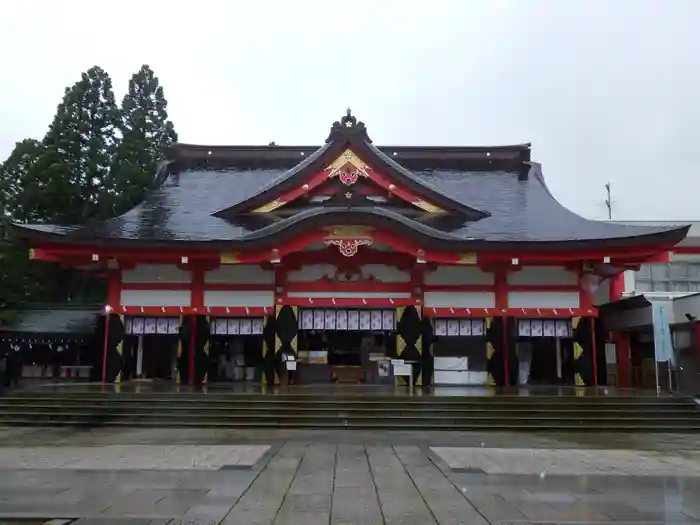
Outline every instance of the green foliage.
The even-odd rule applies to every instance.
[[[116,132],[120,123],[120,116],[109,75],[99,67],[95,66],[84,73],[78,82],[66,90],[53,121],[42,142],[45,149],[37,162],[37,169],[47,175],[42,190],[44,197],[52,203],[45,211],[44,221],[63,223],[82,223],[90,219],[107,216],[109,212],[102,198],[105,193],[110,169],[114,162],[117,146]]]
[[[24,223],[40,221],[44,215],[42,207],[44,205],[40,189],[41,172],[35,168],[44,146],[34,139],[26,139],[21,142],[18,142],[8,158],[0,166],[0,205],[2,209],[2,217],[5,223],[10,220]],[[2,239],[6,238],[6,224],[3,224]]]
[[[124,212],[139,202],[150,187],[157,169],[158,162],[162,160],[167,150],[178,139],[173,124],[168,118],[167,105],[163,89],[153,71],[148,65],[143,65],[139,71],[131,77],[127,94],[122,99],[121,112],[122,117],[121,128],[122,139],[118,151],[115,168],[112,179],[112,186],[117,197],[116,204],[116,212]]]
[[[11,154],[0,166],[0,321],[7,306],[30,302],[57,302],[92,303],[105,300],[105,286],[89,275],[51,263],[29,260],[27,248],[7,237],[10,222],[33,223],[83,224],[88,221],[104,219],[126,211],[142,199],[152,182],[158,164],[167,148],[178,139],[172,123],[168,120],[167,105],[162,88],[150,67],[144,66],[132,77],[121,107],[116,104],[110,77],[102,68],[95,66],[82,74],[80,80],[66,90],[49,129],[42,140],[26,139],[16,144]]]

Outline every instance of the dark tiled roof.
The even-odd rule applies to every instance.
[[[426,171],[414,173],[420,178],[437,186],[444,192],[459,200],[467,200],[490,212],[491,216],[467,225],[453,234],[462,237],[486,238],[495,241],[527,242],[612,239],[647,235],[676,230],[679,226],[663,226],[645,227],[621,225],[603,221],[594,221],[583,218],[561,205],[549,191],[538,165],[534,163],[527,180],[519,180],[516,173],[502,172],[482,172]]]
[[[490,216],[468,224],[453,233],[456,241],[470,239],[510,243],[540,243],[599,240],[614,241],[675,231],[679,241],[686,233],[676,225],[647,227],[586,220],[560,205],[550,193],[544,182],[538,165],[534,164],[528,177],[520,177],[517,172],[495,171],[459,171],[437,170],[412,172],[413,176],[461,203],[489,212]],[[231,169],[214,170],[190,169],[170,176],[160,188],[152,191],[143,203],[120,217],[78,228],[40,225],[23,227],[34,231],[57,234],[68,241],[81,242],[109,239],[157,242],[202,242],[244,240],[252,231],[224,219],[215,217],[214,213],[249,198],[287,175],[286,169],[263,169],[253,170]]]
[[[65,308],[44,308],[25,310],[16,310],[14,320],[7,326],[0,327],[0,331],[9,334],[46,334],[65,335],[90,334],[94,331],[97,317],[100,313],[100,308],[91,309]]]

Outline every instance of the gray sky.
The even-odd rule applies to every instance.
[[[533,158],[541,163],[551,191],[564,205],[590,218],[605,218],[604,183],[612,181],[615,219],[700,219],[700,22],[700,0],[433,0],[429,2],[388,0],[340,2],[325,0],[265,1],[235,0],[180,2],[121,0],[117,2],[24,0],[0,2],[0,101],[0,156],[5,157],[18,139],[43,136],[66,86],[76,82],[81,72],[97,63],[112,75],[118,100],[124,94],[130,76],[143,62],[151,65],[165,87],[170,113],[182,142],[221,144],[321,144],[331,124],[350,105],[378,145],[485,145],[533,142]]]

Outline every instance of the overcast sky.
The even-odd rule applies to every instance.
[[[150,0],[109,2],[66,0],[0,1],[0,155],[3,159],[19,139],[43,136],[66,86],[77,81],[81,72],[97,63],[112,75],[118,100],[124,94],[130,75],[144,63],[151,64],[166,90],[170,113],[182,142],[221,144],[320,144],[348,105],[365,124],[378,145],[492,145],[533,142],[533,158],[541,163],[552,193],[567,206],[588,218],[605,218],[604,183],[612,181],[615,219],[700,220],[700,0],[396,0],[338,2],[326,0],[264,1],[239,0],[172,2]]]

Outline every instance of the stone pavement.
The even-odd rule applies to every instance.
[[[535,523],[700,523],[700,476],[635,475],[630,466],[635,457],[664,461],[686,457],[683,453],[667,452],[653,457],[638,451],[593,451],[577,456],[574,449],[565,451],[520,449],[460,448],[448,451],[407,444],[395,445],[288,441],[274,446],[249,469],[243,464],[254,452],[231,445],[227,453],[238,454],[242,463],[216,469],[213,462],[199,469],[71,469],[69,462],[62,468],[43,469],[17,468],[0,470],[0,522],[22,518],[78,518],[74,525],[120,523],[124,525],[192,523],[237,525],[394,524],[398,525]],[[605,464],[620,466],[617,474],[587,475],[597,454]],[[552,459],[565,466],[569,474],[535,473],[538,467]],[[148,452],[159,454],[158,447],[140,449],[145,467],[159,462],[146,457]],[[73,449],[73,457],[82,453],[96,461],[95,450]],[[196,455],[196,448],[162,446]],[[62,454],[59,447],[43,449],[43,454]],[[457,470],[451,469],[439,454],[457,466]],[[4,452],[20,453],[18,448],[6,448]],[[495,468],[501,473],[487,473]]]
[[[633,450],[558,449],[554,450],[536,449],[472,448],[466,447],[433,447],[432,450],[453,469],[466,470],[481,470],[489,474],[540,474],[597,475],[608,474],[646,476],[700,476],[700,451],[652,452],[645,452]]]
[[[225,467],[252,467],[270,447],[261,445],[221,445],[205,446],[183,445],[110,445],[108,446],[78,447],[0,447],[0,469],[44,469],[101,470],[173,470],[194,469],[215,470]]]

